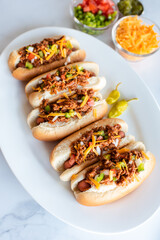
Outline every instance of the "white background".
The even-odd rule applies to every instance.
[[[145,224],[132,231],[118,235],[110,236],[95,235],[78,230],[65,224],[49,214],[36,203],[21,186],[12,173],[0,152],[0,235],[0,240],[29,240],[27,239],[34,240],[52,240],[75,239],[79,240],[83,238],[85,240],[91,239],[95,240],[99,239],[124,240],[133,239],[150,240],[160,240],[160,231],[159,227],[160,221],[160,210]],[[0,7],[1,11],[0,20],[1,25],[0,30],[0,52],[2,52],[5,47],[12,40],[20,34],[26,31],[37,27],[46,26],[52,26],[73,27],[69,12],[69,0],[30,0],[26,1],[22,0],[0,0]],[[160,54],[159,52],[154,55],[141,62],[135,63],[131,63],[131,65],[138,74],[147,84],[151,90],[160,105],[160,64]],[[143,0],[145,10],[144,15],[160,25],[160,17],[159,12],[160,8],[160,4],[159,0]],[[107,32],[98,38],[112,47],[110,29]],[[95,221],[100,221],[100,219],[95,219]]]

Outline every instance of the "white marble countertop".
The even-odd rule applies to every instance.
[[[123,240],[133,239],[150,240],[160,240],[160,230],[159,226],[160,220],[160,210],[150,219],[146,223],[134,230],[117,235],[112,235],[105,236],[88,233],[74,228],[64,223],[52,216],[37,204],[23,188],[17,180],[9,168],[1,152],[0,153],[0,234],[0,240],[48,240],[55,239],[53,240],[74,239],[78,240],[82,239],[86,240],[90,239],[94,240],[98,239]],[[0,0],[0,7],[1,11],[0,20],[1,24],[0,39],[0,52],[2,52],[3,48],[12,40],[20,34],[31,29],[43,26],[55,26],[72,27],[72,21],[70,17],[68,8],[69,0],[61,0],[57,1],[53,0],[28,0],[27,2],[23,0]],[[130,63],[133,68],[137,73],[145,82],[151,90],[160,105],[160,82],[159,84],[160,69],[159,65],[160,59],[160,50],[159,52],[143,61],[136,63]],[[160,25],[160,16],[159,14],[160,4],[159,0],[143,0],[145,10],[144,15]],[[110,29],[106,33],[98,38],[111,46],[112,46],[110,34]]]

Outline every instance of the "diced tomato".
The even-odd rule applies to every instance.
[[[94,105],[94,100],[93,99],[89,99],[87,102],[87,103],[90,107]]]
[[[61,77],[62,80],[65,80],[65,74],[62,74]]]
[[[105,5],[100,4],[98,7],[104,14],[109,8],[109,4],[105,4]]]
[[[113,172],[113,176],[117,175],[116,174],[116,169],[111,169],[109,170]]]
[[[84,6],[83,9],[84,12],[89,12],[90,10],[89,6]]]
[[[90,10],[94,15],[98,10],[97,5],[95,1],[94,0],[90,0],[89,5]]]
[[[28,59],[30,62],[33,58],[34,59],[35,56],[31,53],[28,55]]]
[[[47,79],[51,77],[51,74],[49,72],[46,76]]]
[[[82,4],[79,4],[82,8],[84,12],[93,12],[91,13],[95,14],[100,10],[101,10],[103,15],[108,16],[108,14],[112,14],[114,12],[113,5],[114,7],[114,2],[111,0],[83,0]]]

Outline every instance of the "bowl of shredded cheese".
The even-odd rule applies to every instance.
[[[150,20],[146,18],[137,16],[130,15],[132,16],[127,16],[122,18],[118,21],[115,24],[112,29],[112,39],[115,46],[116,51],[120,53],[123,57],[130,61],[138,61],[144,59],[144,58],[153,54],[159,50],[160,46],[160,30],[158,26]]]

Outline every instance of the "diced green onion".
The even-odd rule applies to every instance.
[[[138,167],[138,172],[143,171],[144,171],[144,163],[140,163]]]
[[[50,112],[51,109],[49,105],[48,104],[45,108],[45,110],[47,113]]]
[[[97,175],[96,181],[98,182],[102,181],[104,177],[104,173],[100,173],[98,177]]]
[[[31,63],[27,61],[25,65],[26,68],[30,69],[34,68],[33,67],[32,63]]]
[[[44,55],[42,51],[39,51],[39,55],[42,59]]]

